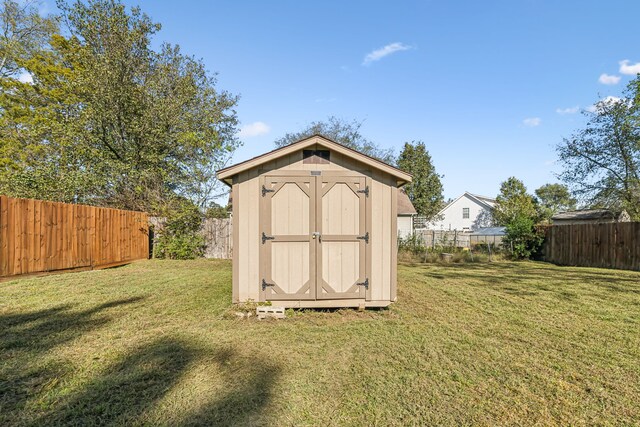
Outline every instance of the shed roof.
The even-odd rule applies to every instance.
[[[278,158],[285,156],[302,149],[317,144],[333,150],[341,154],[366,164],[372,167],[387,173],[397,179],[399,185],[403,185],[412,179],[411,175],[399,169],[374,158],[347,147],[339,143],[329,139],[321,135],[317,134],[312,136],[282,147],[276,149],[261,155],[217,171],[217,178],[230,185],[230,178],[237,174],[246,170],[251,169]]]
[[[612,220],[612,219],[616,220],[623,216],[625,212],[623,211],[614,211],[606,209],[587,209],[583,210],[579,210],[563,212],[558,213],[552,216],[551,220]]]
[[[470,235],[477,236],[501,235],[506,235],[506,228],[504,227],[483,227],[485,228],[480,228],[470,233]]]
[[[397,196],[397,215],[413,215],[417,214],[417,212],[411,201],[405,191],[399,189]]]

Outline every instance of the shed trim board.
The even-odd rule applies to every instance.
[[[220,171],[218,177],[232,187],[234,234],[232,302],[271,301],[276,305],[287,307],[385,307],[397,299],[397,207],[398,187],[410,181],[411,176],[393,167],[346,148],[321,136],[315,136]],[[303,149],[329,149],[325,162],[305,162]]]
[[[229,178],[245,170],[250,169],[275,159],[303,149],[316,144],[328,148],[378,169],[398,178],[398,184],[403,185],[411,181],[411,175],[401,170],[374,158],[347,147],[321,135],[314,135],[286,146],[278,148],[264,154],[245,161],[217,171],[217,178],[230,185]]]

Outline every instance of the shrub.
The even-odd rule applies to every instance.
[[[398,237],[398,248],[399,252],[408,252],[414,255],[423,254],[426,250],[426,245],[425,247],[422,237],[418,234],[414,233],[404,238]]]
[[[534,227],[535,223],[533,219],[522,215],[517,215],[512,221],[507,224],[505,229],[506,233],[506,237],[503,241],[506,248],[510,248],[514,258],[519,259],[527,259],[537,252],[541,245],[544,239],[544,234]]]
[[[193,259],[203,255],[205,246],[204,238],[199,233],[202,222],[202,215],[199,209],[192,203],[185,202],[180,204],[177,208],[170,212],[166,222],[160,231],[159,236],[156,242],[154,254],[155,258],[180,259]]]
[[[156,250],[155,257],[160,258],[175,259],[179,260],[194,259],[203,255],[205,243],[202,236],[195,234],[180,234],[176,235],[162,234],[158,239],[156,245]]]

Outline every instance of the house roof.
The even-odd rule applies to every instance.
[[[470,193],[468,192],[464,192],[467,194],[491,207],[494,207],[496,203],[496,199],[488,197]]]
[[[617,220],[626,213],[623,211],[613,211],[606,209],[584,209],[586,210],[581,210],[562,212],[556,214],[552,216],[552,220],[610,220],[612,219]]]
[[[413,215],[417,214],[417,212],[411,201],[405,191],[399,189],[397,196],[397,215]]]
[[[387,173],[397,179],[399,185],[403,185],[411,181],[411,175],[399,169],[374,158],[354,150],[318,134],[312,136],[282,147],[276,149],[242,162],[217,171],[217,178],[229,185],[231,184],[230,180],[235,175],[246,170],[251,169],[273,160],[313,145],[317,144],[335,151],[348,157],[366,164],[372,167]]]
[[[477,195],[467,192],[466,192],[448,204],[442,209],[438,212],[437,216],[441,214],[453,204],[459,200],[463,197],[466,196],[475,201],[482,206],[491,210],[495,207],[496,200],[488,197]]]

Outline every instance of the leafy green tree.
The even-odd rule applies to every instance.
[[[343,145],[380,160],[389,164],[395,164],[395,155],[393,149],[387,149],[383,148],[364,137],[360,132],[363,122],[354,120],[350,122],[343,119],[332,116],[325,121],[320,121],[312,122],[300,131],[292,133],[288,133],[275,141],[275,146],[280,147],[285,146],[316,134],[320,134]]]
[[[229,218],[229,215],[231,206],[224,207],[214,202],[212,202],[205,212],[205,218],[216,218],[220,219]]]
[[[543,237],[536,231],[535,226],[539,219],[535,201],[533,197],[529,195],[523,182],[511,176],[508,180],[502,183],[499,195],[496,198],[496,204],[494,208],[494,218],[497,224],[501,226],[505,226],[506,232],[506,236],[504,240],[505,245],[511,248],[515,258],[528,258],[539,248],[542,243]]]
[[[593,110],[584,112],[588,120],[586,126],[558,145],[557,151],[564,169],[559,177],[570,186],[579,197],[592,205],[616,209],[626,209],[633,218],[640,219],[640,75],[628,84],[622,98],[606,98],[596,103]]]
[[[523,182],[514,177],[511,177],[501,184],[500,192],[496,199],[496,203],[493,214],[496,223],[500,226],[505,226],[520,216],[524,217],[533,218],[537,218],[537,213],[535,201],[533,197],[527,193],[527,190]]]
[[[46,48],[50,38],[58,29],[58,23],[57,18],[48,16],[44,17],[40,14],[37,7],[39,3],[34,1],[24,1],[2,0],[0,7],[0,77],[17,76],[22,69],[21,62],[34,56]]]
[[[535,222],[533,218],[518,214],[506,225],[505,229],[506,237],[504,241],[506,246],[511,247],[513,256],[517,259],[527,259],[534,255],[542,244],[544,239],[544,234],[535,227]]]
[[[557,184],[546,184],[535,190],[535,193],[537,198],[539,211],[543,219],[548,221],[555,214],[559,212],[572,210],[576,210],[577,201],[571,194],[567,186],[565,185],[555,183]]]
[[[137,8],[129,10],[116,0],[93,0],[71,4],[60,3],[69,36],[53,35],[50,48],[18,63],[33,76],[33,84],[25,84],[12,77],[1,78],[0,111],[0,129],[7,137],[0,148],[0,191],[13,195],[65,201],[74,201],[144,211],[167,217],[167,200],[174,198],[190,200],[203,209],[211,198],[212,186],[203,184],[213,182],[216,165],[223,163],[237,146],[235,105],[238,97],[217,89],[215,76],[207,73],[202,62],[181,53],[178,46],[164,44],[157,50],[151,49],[151,38],[161,27]]]
[[[412,174],[413,178],[412,182],[405,186],[405,191],[419,214],[424,216],[429,220],[433,220],[444,204],[443,187],[441,181],[442,176],[437,174],[430,155],[422,141],[413,141],[405,143],[397,163],[398,167]]]

